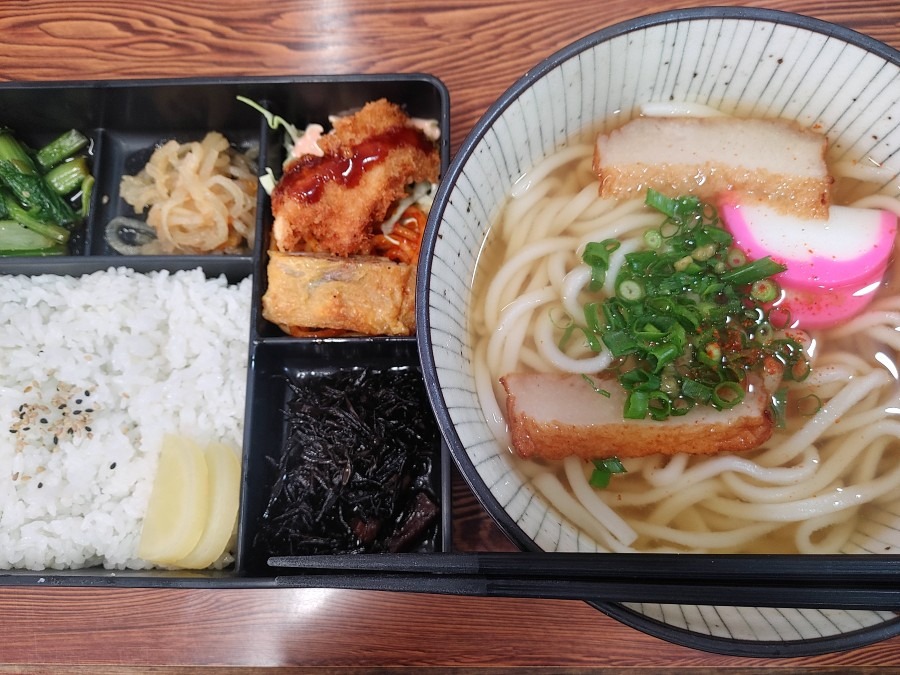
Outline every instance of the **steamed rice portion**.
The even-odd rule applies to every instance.
[[[7,428],[0,428],[0,568],[59,569],[101,565],[116,569],[148,567],[135,556],[163,434],[184,434],[202,443],[215,440],[241,448],[249,329],[250,279],[230,286],[224,278],[207,279],[201,271],[139,274],[121,267],[83,276],[0,276],[0,414]]]

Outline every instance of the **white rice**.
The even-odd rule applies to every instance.
[[[100,565],[115,569],[148,567],[135,555],[162,438],[165,433],[181,433],[202,442],[216,440],[241,448],[248,349],[250,280],[229,286],[224,277],[207,280],[201,271],[139,274],[122,267],[79,277],[58,276],[0,276],[0,568],[59,569]]]

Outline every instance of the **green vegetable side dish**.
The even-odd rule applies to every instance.
[[[0,256],[45,256],[66,254],[72,231],[87,215],[94,182],[85,156],[80,154],[89,144],[89,139],[76,130],[67,131],[37,151],[33,151],[15,137],[10,129],[0,127]]]
[[[626,392],[623,418],[661,420],[685,414],[698,404],[724,410],[738,405],[744,398],[746,378],[752,373],[783,371],[783,379],[802,381],[811,369],[801,344],[782,330],[790,325],[790,318],[769,305],[781,292],[772,277],[786,268],[767,257],[749,263],[733,245],[732,235],[720,227],[715,208],[690,195],[673,199],[649,189],[645,203],[666,216],[661,226],[646,233],[643,249],[626,254],[614,284],[615,296],[584,305],[585,337],[595,351],[602,350],[601,341],[616,360],[614,366],[618,380]],[[587,245],[581,258],[592,269],[591,291],[598,291],[605,282],[611,254],[620,246],[618,240],[612,239]],[[600,475],[611,473],[607,467],[598,467]],[[784,418],[782,412],[775,410],[776,419]],[[773,394],[773,404],[782,398]]]

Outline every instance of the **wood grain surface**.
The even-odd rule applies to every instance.
[[[397,668],[505,672],[517,668],[553,668],[559,672],[602,670],[610,672],[761,672],[784,669],[847,673],[900,664],[900,637],[845,653],[782,660],[727,657],[676,646],[633,630],[581,602],[477,598],[328,590],[191,590],[24,588],[0,587],[0,665],[0,673],[69,672],[78,673],[171,672],[202,665],[207,673],[243,672],[250,666],[314,668],[323,673],[342,666],[358,672]],[[645,0],[511,0],[490,3],[483,0],[266,0],[81,1],[5,0],[0,4],[0,80],[62,80],[216,76],[425,72],[438,76],[451,91],[453,150],[493,100],[538,61],[579,37],[622,20],[684,5],[677,2]],[[894,0],[772,0],[766,3],[716,3],[766,6],[834,21],[900,48],[900,5]],[[454,540],[460,550],[513,550],[459,478],[454,485]]]

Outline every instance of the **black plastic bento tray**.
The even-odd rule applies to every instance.
[[[259,167],[279,167],[283,159],[282,130],[272,131],[259,113],[236,99],[238,95],[250,98],[300,127],[382,97],[401,105],[411,116],[438,119],[441,130],[440,150],[442,174],[449,164],[449,96],[443,83],[428,74],[169,79],[110,81],[0,83],[0,126],[10,127],[30,147],[38,147],[72,127],[91,137],[92,170],[96,183],[86,224],[74,232],[69,255],[52,258],[0,258],[0,274],[85,274],[114,267],[127,267],[139,272],[203,269],[208,278],[224,275],[232,284],[253,275],[242,470],[241,503],[234,563],[222,570],[114,570],[98,567],[69,570],[0,570],[0,585],[174,587],[237,587],[276,586],[276,570],[267,567],[268,552],[254,549],[255,528],[266,501],[266,453],[281,447],[286,425],[276,417],[288,394],[285,376],[298,373],[314,375],[359,368],[412,368],[421,373],[415,337],[292,338],[262,317],[260,300],[264,290],[271,213],[267,193],[258,191],[255,250],[248,255],[120,256],[105,241],[105,226],[114,216],[134,214],[118,193],[122,175],[138,173],[156,146],[171,139],[183,142],[201,139],[208,131],[221,131],[233,145],[260,144]],[[436,534],[419,547],[418,553],[439,553],[451,550],[451,459],[445,444],[434,441],[431,484],[441,508]]]

